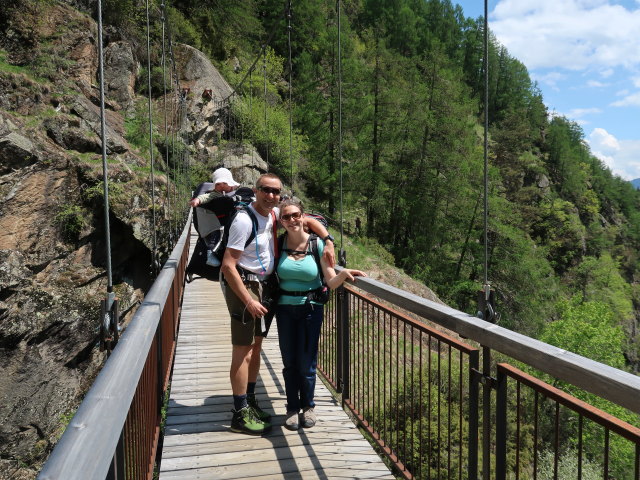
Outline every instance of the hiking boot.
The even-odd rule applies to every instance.
[[[317,417],[314,411],[314,407],[308,407],[303,410],[302,416],[302,426],[305,428],[309,428],[313,427],[316,423]]]
[[[252,435],[261,435],[271,428],[271,424],[259,420],[255,415],[252,408],[248,407],[244,407],[238,411],[232,409],[233,415],[231,425],[231,431],[239,433],[246,433]]]
[[[249,407],[253,409],[255,416],[260,420],[264,422],[269,422],[271,419],[271,415],[260,408],[256,399],[254,395],[248,395],[247,400]]]
[[[290,430],[294,430],[294,431],[299,429],[299,412],[297,411],[287,411],[286,416],[285,423],[285,427]]]

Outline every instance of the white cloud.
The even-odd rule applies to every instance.
[[[595,128],[590,134],[588,139],[589,143],[592,147],[597,149],[607,155],[613,153],[620,151],[620,145],[616,137],[612,135],[602,128]]]
[[[620,5],[610,5],[606,0],[501,0],[496,6],[490,18],[490,27],[500,42],[506,46],[510,54],[524,63],[529,69],[546,68],[565,68],[573,70],[594,69],[605,70],[618,66],[629,67],[640,62],[640,37],[637,33],[640,29],[640,8],[629,6],[628,9]]]
[[[627,180],[631,180],[636,178],[640,178],[640,141],[636,140],[619,140],[602,128],[594,128],[587,139],[593,154],[607,165],[611,169],[613,173]]]
[[[569,118],[575,118],[579,119],[587,115],[602,113],[601,109],[593,107],[594,108],[579,108],[573,109],[568,112],[566,116]]]
[[[640,106],[640,92],[633,93],[635,94],[628,95],[621,100],[616,101],[611,103],[611,106],[619,107],[634,106]]]
[[[539,83],[544,84],[548,86],[554,90],[559,90],[557,84],[567,78],[567,75],[557,72],[551,72],[543,75],[532,73],[531,78]]]
[[[587,86],[595,88],[603,88],[608,86],[610,85],[599,81],[594,80],[590,80],[587,82]]]
[[[640,88],[640,77],[632,77],[632,81],[634,86]]]
[[[603,78],[607,78],[613,75],[614,74],[614,70],[610,68],[608,69],[606,69],[600,72],[601,77]]]

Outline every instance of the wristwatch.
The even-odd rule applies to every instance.
[[[335,244],[335,240],[333,236],[330,234],[321,239],[325,242],[328,240]]]

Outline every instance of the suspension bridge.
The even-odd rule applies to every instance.
[[[123,335],[117,339],[117,319],[109,259],[108,290],[101,319],[104,331],[111,331],[118,343],[39,475],[40,480],[178,478],[438,478],[477,479],[536,478],[539,470],[548,467],[556,479],[568,451],[576,459],[578,479],[596,464],[602,478],[640,478],[640,429],[564,392],[529,373],[536,370],[640,415],[640,378],[508,330],[497,325],[371,279],[359,279],[357,286],[343,286],[335,292],[326,308],[319,357],[318,424],[312,429],[289,433],[283,427],[285,409],[281,365],[275,337],[266,339],[258,392],[275,421],[272,433],[258,438],[229,432],[231,400],[228,370],[230,354],[229,317],[217,283],[202,279],[186,284],[185,270],[195,240],[190,213],[166,262],[160,266],[154,232],[153,250],[155,281]],[[108,228],[108,182],[103,114],[103,155],[106,232]],[[101,104],[104,112],[104,93],[101,85]],[[150,145],[154,134],[150,119]],[[102,26],[99,12],[100,47]]]

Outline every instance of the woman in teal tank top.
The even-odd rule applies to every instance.
[[[283,248],[277,267],[281,293],[276,311],[279,344],[284,364],[283,372],[287,402],[287,414],[284,427],[296,431],[300,425],[309,428],[315,425],[316,419],[314,398],[318,345],[323,317],[323,304],[314,301],[312,293],[322,287],[321,270],[326,284],[330,289],[335,289],[346,280],[354,281],[356,276],[367,276],[362,270],[344,269],[338,274],[321,259],[324,246],[324,241],[317,239],[319,266],[311,250],[309,233],[304,230],[304,214],[302,205],[294,200],[285,200],[280,205],[280,220],[286,231],[284,235]]]

